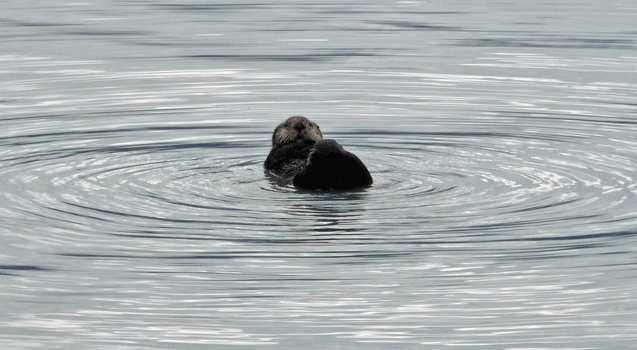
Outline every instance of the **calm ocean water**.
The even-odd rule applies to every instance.
[[[12,349],[632,349],[637,339],[637,24],[637,5],[630,1],[418,2],[282,2],[130,1],[70,2],[53,0],[1,2],[0,13],[0,348]],[[319,124],[326,138],[334,138],[366,162],[376,182],[368,190],[340,193],[313,193],[280,186],[262,171],[273,127],[291,115],[305,115]]]

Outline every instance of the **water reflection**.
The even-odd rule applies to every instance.
[[[367,193],[349,192],[351,193],[327,194],[323,194],[318,198],[313,198],[306,203],[300,203],[289,207],[290,214],[314,222],[311,226],[311,231],[320,234],[357,233],[366,231],[364,219],[364,215]],[[307,193],[307,195],[317,196],[315,194]]]

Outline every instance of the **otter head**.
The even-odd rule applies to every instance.
[[[305,117],[295,116],[288,119],[276,127],[272,136],[272,146],[276,147],[297,141],[303,141],[310,140],[316,142],[322,140],[322,134],[319,128],[320,127]]]

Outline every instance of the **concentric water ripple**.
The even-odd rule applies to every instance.
[[[126,138],[128,134],[145,135],[143,130],[134,128],[121,131],[91,130],[72,142],[56,140],[43,129],[40,134],[20,136],[28,141],[4,140],[25,149],[24,154],[16,154],[6,162],[2,175],[10,187],[7,196],[14,202],[13,209],[16,215],[28,220],[28,216],[44,216],[66,228],[96,230],[109,234],[135,234],[152,233],[181,222],[183,230],[193,223],[204,225],[243,224],[229,219],[218,213],[238,209],[244,209],[254,196],[255,182],[264,178],[260,160],[254,150],[257,142],[222,140],[198,143],[192,139],[187,143],[157,139],[153,136],[141,141],[121,143],[110,139]],[[246,154],[228,156],[228,149],[242,150]],[[195,132],[204,132],[208,129],[198,125]],[[163,127],[155,127],[150,134],[161,132]],[[100,134],[100,139],[91,139],[93,134]],[[174,129],[167,126],[164,131]]]
[[[55,223],[61,231],[94,231],[109,235],[219,239],[253,239],[298,228],[308,217],[319,217],[332,209],[336,225],[332,229],[361,233],[400,229],[405,236],[396,240],[426,240],[444,233],[469,233],[484,237],[498,235],[500,239],[521,239],[568,238],[619,233],[635,223],[635,179],[637,146],[629,141],[608,139],[595,134],[597,123],[581,123],[571,135],[553,134],[546,128],[536,127],[534,132],[515,132],[501,125],[515,122],[514,118],[502,118],[492,127],[504,129],[497,132],[392,132],[338,133],[331,134],[367,163],[375,179],[374,186],[366,190],[347,193],[309,193],[278,184],[264,173],[262,163],[268,149],[269,130],[263,126],[242,134],[237,129],[240,141],[214,134],[233,125],[158,126],[120,130],[89,130],[74,134],[72,142],[43,130],[32,130],[27,134],[3,139],[12,150],[0,175],[7,187],[3,193],[10,204],[2,209],[13,217],[29,222],[39,217]],[[165,140],[166,133],[198,134],[189,138]],[[319,222],[309,225],[323,234],[331,229]],[[140,141],[118,142],[129,135],[141,135]],[[432,124],[427,126],[439,129],[445,126]],[[445,240],[457,240],[447,235]]]
[[[535,231],[534,237],[573,235],[573,229],[584,228],[590,234],[613,231],[613,227],[632,222],[635,217],[635,147],[602,139],[594,140],[574,137],[569,140],[559,140],[564,136],[545,134],[533,138],[513,132],[509,134],[490,134],[460,133],[449,135],[432,134],[410,135],[425,141],[418,150],[412,142],[404,145],[408,150],[401,150],[404,140],[396,136],[385,135],[395,147],[388,151],[380,178],[387,182],[378,184],[375,189],[392,204],[380,206],[376,210],[416,211],[420,207],[420,218],[415,220],[425,225],[426,218],[441,225],[436,225],[434,231],[446,230],[473,232],[486,231],[493,233],[509,229],[531,229]],[[615,153],[622,146],[627,152]],[[420,230],[431,231],[430,224]]]

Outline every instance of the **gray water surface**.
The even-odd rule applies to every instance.
[[[567,2],[296,2],[116,2],[21,1],[0,3],[0,345],[4,349],[477,349],[632,349],[637,339],[637,107],[637,4],[588,1]],[[325,137],[335,139],[365,162],[375,180],[371,189],[341,193],[314,193],[280,185],[262,170],[274,127],[291,115],[304,115],[318,123]]]

